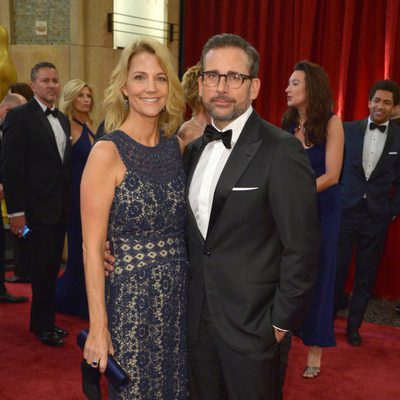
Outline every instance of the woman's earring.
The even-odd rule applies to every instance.
[[[129,102],[127,97],[125,97],[124,99],[124,103],[123,107],[124,105],[124,109],[126,112],[129,108]]]

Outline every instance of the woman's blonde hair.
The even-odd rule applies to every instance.
[[[131,59],[136,55],[145,52],[156,56],[168,80],[169,87],[165,111],[161,111],[158,123],[158,128],[163,132],[165,136],[170,136],[174,134],[182,123],[185,109],[185,105],[182,88],[173,64],[172,56],[167,48],[155,39],[146,37],[142,37],[133,41],[131,45],[125,48],[122,53],[118,64],[111,74],[109,86],[105,91],[104,108],[106,110],[105,127],[105,132],[111,132],[119,128],[126,119],[129,111],[124,109],[124,101],[125,97],[122,90],[126,83]]]
[[[201,71],[201,66],[199,62],[197,64],[187,69],[182,78],[182,85],[184,93],[184,97],[186,102],[195,113],[203,111],[204,109],[201,98],[199,95],[198,87],[199,87],[198,79]]]
[[[64,113],[71,119],[73,116],[73,104],[80,91],[85,87],[89,89],[92,96],[90,111],[92,111],[94,103],[93,96],[93,91],[90,85],[83,81],[79,79],[72,79],[65,84],[62,92],[59,104],[59,109]],[[88,119],[92,122],[90,118]]]

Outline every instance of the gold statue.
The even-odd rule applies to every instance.
[[[8,49],[8,35],[7,31],[4,27],[0,25],[0,102],[7,93],[9,85],[13,83],[17,82],[17,72],[10,55]]]

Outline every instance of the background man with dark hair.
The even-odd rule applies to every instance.
[[[342,219],[338,242],[336,293],[336,310],[340,309],[343,302],[343,290],[354,248],[355,250],[356,271],[347,324],[347,341],[354,346],[359,346],[362,342],[359,331],[368,302],[371,297],[377,271],[384,248],[388,225],[399,213],[400,205],[400,128],[390,121],[394,107],[399,104],[399,88],[395,82],[387,80],[377,81],[370,90],[368,107],[370,111],[369,117],[363,120],[344,123],[345,137],[345,154],[341,181]]]
[[[9,215],[11,231],[20,238],[26,225],[31,229],[29,240],[31,259],[32,302],[31,311],[30,328],[42,343],[51,346],[59,347],[63,345],[63,338],[69,333],[55,325],[55,285],[60,266],[65,233],[65,216],[67,183],[70,149],[70,128],[68,118],[54,107],[60,91],[58,73],[54,65],[47,62],[41,62],[32,67],[31,74],[31,86],[35,97],[26,104],[10,111],[7,115],[3,128],[3,145],[1,157],[1,166],[6,203]]]

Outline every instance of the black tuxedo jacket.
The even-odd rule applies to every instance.
[[[62,218],[65,212],[68,183],[69,163],[71,146],[70,139],[70,125],[67,117],[59,111],[58,118],[67,138],[64,159],[62,160],[59,154],[54,133],[48,120],[37,101],[34,98],[26,104],[9,111],[6,117],[3,127],[3,138],[1,158],[1,168],[5,197],[8,213],[25,212],[28,223],[56,224]]]
[[[237,351],[249,353],[259,351],[276,343],[272,324],[282,329],[293,330],[301,326],[316,274],[319,244],[319,224],[317,214],[315,177],[301,143],[291,135],[262,120],[254,111],[246,123],[221,175],[215,191],[208,233],[204,241],[190,208],[187,230],[190,261],[188,301],[188,337],[190,342],[196,342],[198,333],[202,304],[206,295],[211,316],[220,335],[229,346]],[[187,172],[188,189],[196,166],[204,147],[202,137],[188,145],[184,155],[184,161]],[[253,190],[234,190],[234,188],[258,188]]]
[[[380,158],[368,181],[366,180],[362,162],[364,140],[365,132],[367,127],[368,119],[363,120],[344,123],[345,137],[345,154],[342,174],[340,182],[342,205],[343,210],[349,210],[360,202],[365,194],[370,212],[378,219],[386,218],[389,220],[400,212],[400,194],[399,190],[400,178],[400,128],[391,122],[389,124],[386,141]]]

